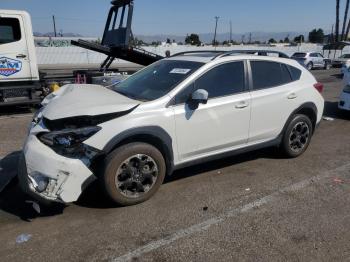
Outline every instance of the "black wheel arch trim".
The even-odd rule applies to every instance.
[[[295,115],[299,112],[304,109],[311,109],[314,113],[316,116],[316,121],[314,126],[313,127],[313,132],[315,132],[315,128],[316,128],[318,123],[317,122],[318,110],[315,104],[311,102],[306,102],[308,103],[305,103],[300,106],[291,113],[282,130],[282,131],[279,136],[282,140],[282,138],[285,132],[288,127],[289,124],[292,120]]]
[[[138,127],[125,130],[112,138],[106,145],[103,149],[104,154],[108,154],[114,150],[119,144],[128,139],[138,136],[149,136],[161,141],[167,155],[164,157],[166,162],[167,168],[167,174],[171,174],[174,166],[173,140],[169,134],[162,128],[158,126],[141,126],[143,127]],[[138,142],[143,142],[142,140]]]

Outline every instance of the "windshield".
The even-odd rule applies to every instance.
[[[113,90],[129,98],[142,101],[153,101],[167,94],[177,86],[177,85],[188,77],[203,65],[203,63],[187,61],[161,60],[136,73],[113,88]]]
[[[350,54],[345,54],[343,55],[339,58],[344,58],[349,59],[350,58]]]
[[[303,58],[306,56],[306,53],[295,53],[295,55],[294,53],[292,57]]]

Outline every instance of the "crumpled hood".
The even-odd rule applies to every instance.
[[[94,85],[70,84],[62,87],[57,91],[49,95],[41,104],[45,107],[42,113],[44,117],[50,120],[60,119],[78,116],[92,116],[115,113],[129,110],[139,105],[141,102],[130,99],[102,86]]]

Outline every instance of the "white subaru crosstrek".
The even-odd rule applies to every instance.
[[[47,97],[43,102],[43,107],[35,116],[25,144],[19,168],[20,181],[26,192],[41,199],[67,203],[76,201],[84,189],[95,179],[99,180],[105,192],[112,200],[121,205],[134,205],[147,200],[159,189],[166,175],[171,175],[173,171],[186,166],[264,147],[278,146],[287,157],[297,157],[304,153],[323,114],[324,100],[320,93],[323,88],[307,70],[294,60],[289,59],[225,53],[219,54],[207,52],[183,54],[159,61],[136,73],[126,80],[111,88],[93,85],[67,85]]]

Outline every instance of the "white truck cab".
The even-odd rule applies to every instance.
[[[33,35],[31,20],[30,16],[26,11],[8,10],[0,10],[0,106],[2,105],[25,104],[23,103],[34,104],[40,101],[35,92],[40,88],[40,81]]]

